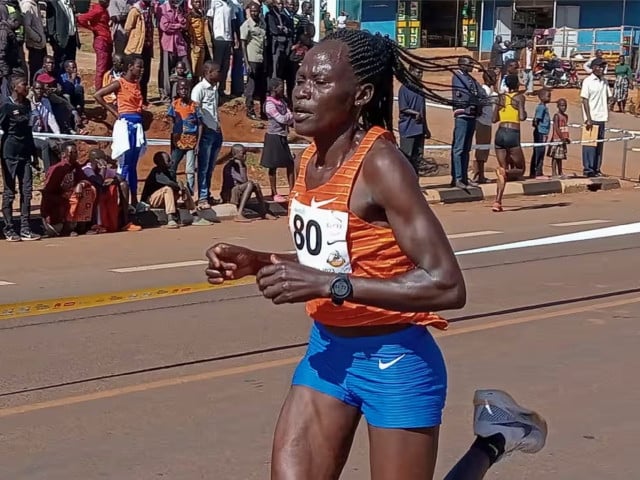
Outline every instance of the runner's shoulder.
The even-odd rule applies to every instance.
[[[415,172],[405,156],[400,150],[395,142],[388,138],[382,136],[377,138],[371,148],[367,153],[364,159],[362,167],[362,174],[365,180],[368,185],[378,185],[390,181],[395,183],[399,180],[409,179],[415,177]],[[411,184],[416,183],[412,179]]]

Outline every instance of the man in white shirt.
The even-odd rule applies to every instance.
[[[598,128],[597,139],[602,141],[605,137],[605,126],[608,119],[608,115],[609,111],[608,106],[611,93],[608,82],[604,76],[604,72],[606,67],[606,62],[599,58],[595,58],[591,64],[592,74],[583,81],[580,95],[582,103],[585,126],[588,130]],[[583,145],[582,150],[583,172],[586,177],[597,177],[602,175],[601,170],[604,142],[598,142],[597,146]]]
[[[236,18],[236,11],[235,6],[231,4],[226,0],[212,0],[211,5],[207,13],[210,23],[213,40],[214,62],[220,66],[220,76],[218,88],[218,92],[220,96],[226,96],[225,90],[227,77],[229,70],[232,51],[235,48],[239,48],[240,44],[237,32],[233,27],[233,22]]]
[[[44,133],[61,134],[60,128],[53,113],[52,106],[48,98],[44,97],[45,87],[40,81],[35,81],[32,88],[31,109],[31,114],[33,130],[34,133]],[[56,142],[45,138],[35,137],[34,143],[42,161],[45,174],[51,166],[53,158],[51,148],[51,142]]]
[[[209,200],[212,195],[210,191],[212,175],[223,140],[219,119],[218,110],[219,93],[218,83],[221,79],[220,69],[219,65],[212,61],[206,61],[203,66],[203,78],[193,89],[191,93],[191,100],[196,103],[202,115],[203,128],[198,149],[197,169],[198,209],[204,210],[212,207]]]
[[[537,56],[534,47],[533,41],[529,40],[520,55],[520,66],[522,69],[522,80],[526,88],[526,95],[534,95],[534,80],[533,69],[535,68],[537,61]]]
[[[585,71],[589,74],[593,74],[592,66],[593,62],[598,59],[603,61],[603,50],[599,49],[595,51],[595,56],[590,59],[586,62],[585,63],[583,67]],[[608,69],[606,64],[605,62],[604,72],[605,76],[607,73],[607,69]]]

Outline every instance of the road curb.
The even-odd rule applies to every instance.
[[[510,182],[506,185],[504,197],[530,196],[554,194],[573,193],[592,191],[618,189],[622,186],[620,180],[616,178],[601,177],[603,178],[580,178],[561,180],[533,180],[521,182]],[[465,190],[457,188],[444,187],[440,188],[423,188],[423,193],[430,204],[441,203],[447,204],[495,199],[496,189],[495,184],[486,184],[478,187],[471,187]]]

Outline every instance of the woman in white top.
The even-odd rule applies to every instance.
[[[494,91],[494,86],[496,82],[495,74],[492,70],[483,72],[483,83],[482,88],[487,101],[482,110],[482,114],[476,119],[476,124],[475,141],[476,145],[490,145],[492,140],[492,132],[493,114],[498,94]],[[480,184],[488,183],[484,170],[490,151],[488,146],[487,149],[475,149],[475,160],[473,180]]]

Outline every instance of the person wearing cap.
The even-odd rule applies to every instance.
[[[589,131],[597,127],[597,140],[604,140],[605,135],[605,125],[608,120],[609,110],[609,103],[612,93],[604,74],[606,63],[603,59],[595,58],[591,64],[592,73],[583,81],[580,95],[582,104],[585,128]],[[596,146],[584,144],[582,148],[583,174],[588,177],[595,177],[602,176],[601,169],[604,143],[599,141]]]

